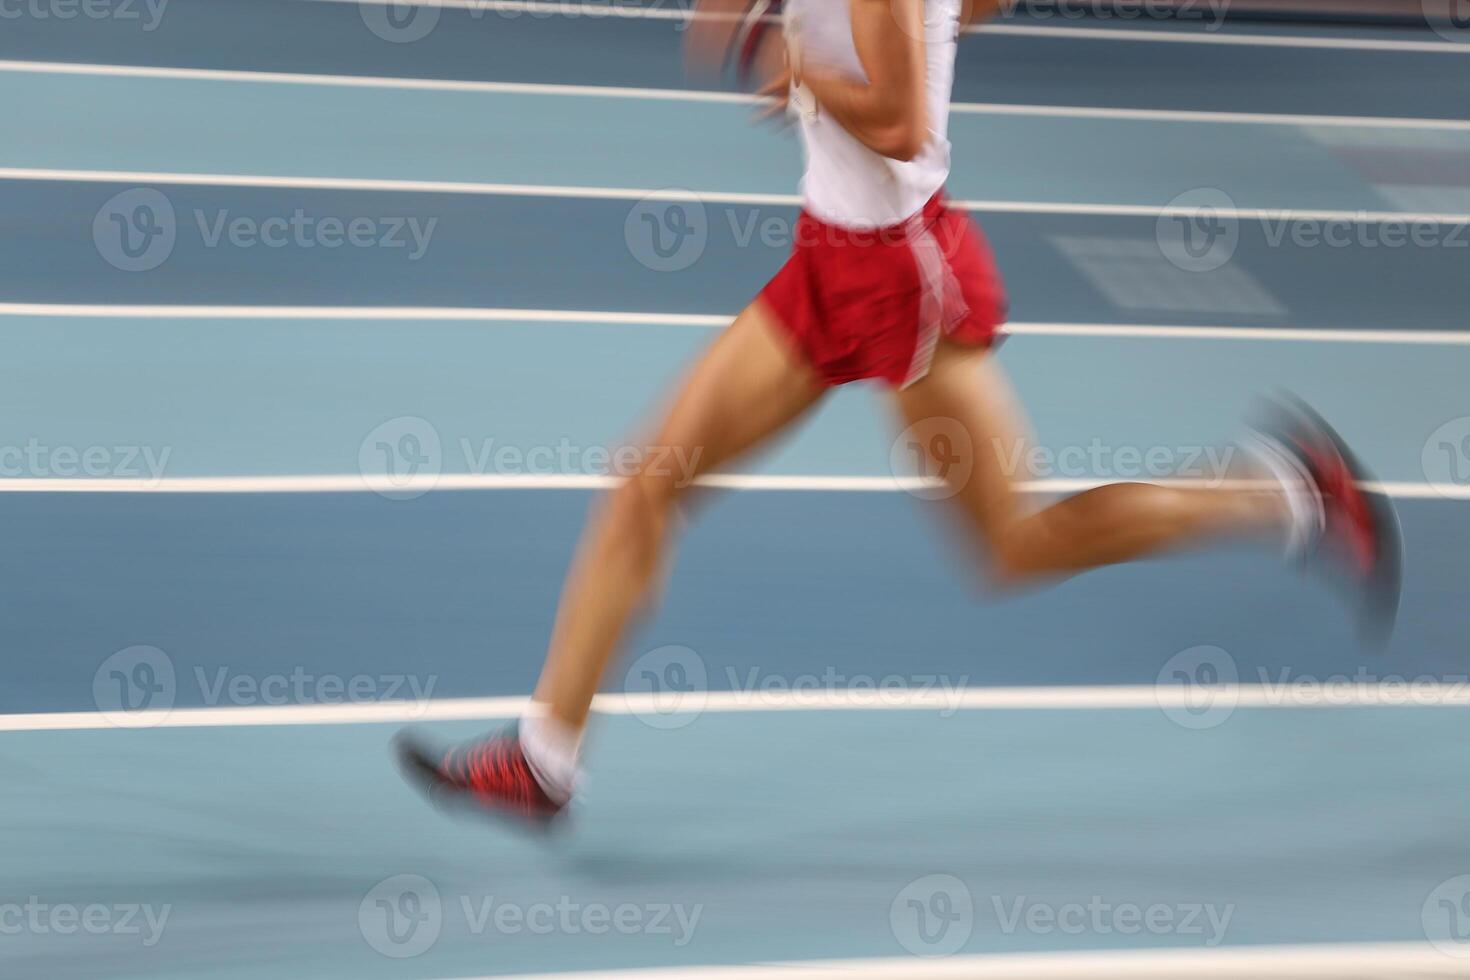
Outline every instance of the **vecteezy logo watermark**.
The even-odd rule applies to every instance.
[[[1438,427],[1425,442],[1421,456],[1423,472],[1433,489],[1446,496],[1463,496],[1470,491],[1470,415],[1451,420]]]
[[[109,446],[93,445],[83,447],[42,443],[37,437],[29,437],[24,445],[0,445],[0,478],[112,478],[138,480],[140,487],[150,488],[161,484],[173,447],[125,445]]]
[[[140,645],[126,648],[111,655],[100,664],[93,676],[93,701],[109,723],[119,727],[151,727],[160,723],[173,707],[177,690],[175,669],[172,660],[161,650],[153,646]]]
[[[969,482],[975,466],[974,448],[967,428],[954,418],[932,417],[914,423],[904,430],[891,445],[889,461],[890,471],[907,492],[921,499],[930,500],[946,499],[960,492]]]
[[[136,188],[121,192],[108,200],[95,215],[93,225],[93,240],[99,255],[112,266],[126,272],[146,272],[160,267],[173,252],[177,237],[177,221],[173,204],[162,192],[147,188]]]
[[[228,209],[192,210],[192,225],[203,248],[214,249],[227,246],[238,249],[313,249],[363,248],[403,249],[408,261],[417,261],[427,253],[439,218],[422,219],[405,216],[317,216],[297,207],[288,214],[263,217],[232,214]],[[147,272],[158,268],[174,253],[181,225],[173,204],[165,194],[149,188],[137,188],[117,194],[102,206],[93,220],[94,243],[103,260],[125,272]]]
[[[1425,899],[1421,912],[1421,920],[1425,936],[1436,949],[1448,956],[1459,958],[1470,958],[1470,874],[1452,877],[1436,886]]]
[[[691,942],[703,913],[703,904],[665,903],[607,903],[581,901],[564,894],[544,901],[512,901],[493,894],[459,894],[446,903],[435,883],[417,874],[402,874],[381,881],[365,895],[358,908],[359,931],[370,947],[385,956],[398,959],[415,957],[433,948],[449,918],[473,935],[598,936],[612,934],[663,937],[678,949]]]
[[[653,728],[667,730],[682,728],[692,723],[706,707],[708,700],[708,676],[705,661],[693,650],[685,646],[669,645],[651,650],[636,659],[629,667],[624,680],[624,697],[628,712]]]
[[[171,904],[155,905],[143,903],[90,903],[82,905],[73,903],[44,901],[39,896],[31,895],[24,902],[10,901],[0,902],[0,936],[32,935],[36,936],[85,934],[95,936],[137,937],[143,947],[152,948],[161,940],[173,908]]]
[[[703,202],[692,192],[682,189],[669,189],[641,199],[630,210],[625,220],[624,237],[629,252],[638,263],[655,272],[674,272],[688,269],[702,256],[708,243],[709,223]]]
[[[70,21],[79,17],[95,21],[140,22],[143,32],[153,32],[159,25],[170,0],[0,0],[0,21],[27,19],[45,21],[51,20]]]
[[[1238,703],[1238,670],[1235,660],[1227,651],[1215,646],[1201,645],[1177,653],[1164,664],[1156,678],[1155,697],[1164,714],[1181,727],[1198,730],[1216,727],[1229,718]]]
[[[183,679],[193,682],[190,698],[206,707],[231,706],[401,703],[408,707],[410,716],[426,711],[437,683],[438,675],[380,674],[341,675],[311,671],[301,666],[264,674],[237,671],[228,666],[209,668],[196,665]],[[133,645],[110,656],[93,673],[93,701],[111,723],[120,727],[152,727],[165,721],[180,695],[180,676],[172,658],[158,647]]]
[[[1235,202],[1228,194],[1216,188],[1196,188],[1178,195],[1167,204],[1156,221],[1156,239],[1161,252],[1170,263],[1187,272],[1210,272],[1225,266],[1234,255],[1239,243],[1240,231]]]
[[[900,945],[912,955],[928,957],[950,956],[961,950],[970,939],[974,926],[974,905],[971,892],[963,881],[950,874],[933,874],[911,881],[892,899],[889,914],[891,932]]]
[[[375,36],[391,43],[411,43],[424,39],[437,28],[441,15],[441,5],[439,0],[358,0],[359,13],[364,24]]]
[[[400,416],[380,424],[365,437],[359,447],[359,471],[366,485],[375,492],[387,498],[397,500],[412,499],[430,491],[437,484],[442,468],[442,450],[438,431],[429,421],[415,416]]]
[[[1421,0],[1421,7],[1426,20],[1434,31],[1445,39],[1459,43],[1470,43],[1470,0]]]
[[[385,879],[374,886],[363,898],[358,909],[359,931],[367,943],[378,953],[391,958],[409,958],[421,955],[437,942],[443,926],[443,905],[441,896],[435,885],[425,877],[412,874],[402,874]]]
[[[1111,902],[1096,894],[1084,901],[1055,903],[1035,901],[1025,896],[991,895],[991,901],[1001,932],[1007,935],[1023,932],[1035,935],[1139,935],[1201,937],[1206,947],[1218,946],[1224,939],[1235,909],[1234,904],[1218,905],[1211,903],[1159,903]]]

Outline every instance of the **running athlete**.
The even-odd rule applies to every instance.
[[[972,465],[935,460],[963,517],[985,548],[994,580],[1005,585],[1042,581],[1226,537],[1256,535],[1283,538],[1290,552],[1323,557],[1348,576],[1364,609],[1389,623],[1398,604],[1400,551],[1396,519],[1386,498],[1363,488],[1365,476],[1331,428],[1302,404],[1281,405],[1253,440],[1254,480],[1191,486],[1117,482],[1037,508],[998,448],[1022,446],[1027,429],[992,352],[1007,307],[998,271],[980,231],[943,193],[951,162],[946,130],[960,13],[958,0],[789,0],[785,8],[786,68],[764,89],[796,119],[805,152],[804,201],[788,263],[701,356],[664,416],[653,443],[696,461],[700,474],[728,465],[808,414],[834,385],[880,379],[903,426],[942,420],[967,434]],[[400,765],[434,797],[461,799],[542,825],[562,811],[577,791],[581,739],[595,694],[634,613],[646,605],[669,554],[688,479],[651,465],[633,473],[595,506],[567,578],[544,666],[530,709],[518,724],[470,744],[436,750],[405,734],[397,743]]]

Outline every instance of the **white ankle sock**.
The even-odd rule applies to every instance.
[[[575,793],[579,779],[579,755],[581,732],[549,715],[543,705],[533,703],[520,721],[519,734],[522,750],[533,772],[548,795],[558,803],[565,803]]]
[[[1325,525],[1325,516],[1322,501],[1310,477],[1291,453],[1270,437],[1257,434],[1241,442],[1262,469],[1279,484],[1283,498],[1286,528],[1286,553],[1288,558],[1300,558],[1314,547]]]

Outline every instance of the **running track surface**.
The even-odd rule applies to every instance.
[[[1470,545],[1470,346],[1464,320],[1470,252],[1470,38],[1382,30],[1015,21],[964,40],[956,88],[954,197],[973,203],[1006,272],[1016,329],[1000,356],[1032,412],[1051,490],[1161,466],[1213,467],[1256,393],[1289,386],[1319,405],[1398,496],[1410,556],[1402,622],[1386,651],[1364,651],[1334,593],[1253,544],[1097,573],[1005,601],[986,593],[938,507],[898,488],[905,448],[875,391],[846,390],[707,505],[686,540],[662,611],[641,629],[596,727],[587,800],[566,833],[538,842],[432,812],[397,781],[385,749],[405,718],[448,740],[512,714],[533,683],[561,576],[609,446],[644,422],[649,403],[781,262],[799,165],[790,135],[746,125],[750,107],[680,73],[677,20],[448,8],[421,41],[384,41],[380,6],[310,0],[177,0],[66,20],[26,10],[0,33],[0,87],[9,115],[0,157],[3,484],[8,545],[0,565],[8,672],[0,696],[7,846],[0,860],[0,975],[7,977],[363,977],[408,980],[511,974],[838,961],[818,969],[897,976],[1227,970],[1343,976],[1458,975],[1470,954],[1464,557]],[[165,250],[129,257],[116,233],[141,204],[169,229]],[[1173,205],[1239,208],[1193,253]],[[361,244],[326,247],[322,219],[366,219]],[[273,218],[312,223],[274,248],[248,236]]]

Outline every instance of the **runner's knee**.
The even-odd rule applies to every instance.
[[[1054,543],[1059,537],[1073,533],[1066,515],[1051,509],[1030,514],[1008,522],[991,533],[991,583],[1000,588],[1012,588],[1021,586],[1052,571],[1055,550]]]
[[[614,533],[637,540],[651,540],[661,533],[670,516],[681,490],[679,483],[668,476],[639,472],[632,475],[608,493],[605,504],[607,520]]]
[[[1018,586],[1036,575],[1037,571],[1035,562],[1034,549],[1028,545],[1027,536],[1020,528],[1021,522],[1016,522],[993,535],[990,545],[989,577],[993,587],[1003,589]]]

